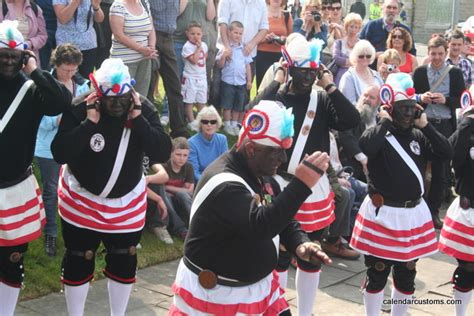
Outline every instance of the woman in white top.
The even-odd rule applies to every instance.
[[[342,77],[339,84],[339,89],[346,97],[350,101],[355,105],[365,89],[369,86],[375,85],[380,87],[384,83],[379,73],[369,68],[369,65],[372,64],[375,59],[375,48],[366,40],[361,40],[356,43],[349,56],[349,60],[352,66],[349,69]]]
[[[129,68],[130,76],[136,80],[135,90],[140,94],[145,96],[147,95],[151,76],[151,58],[157,58],[157,51],[155,47],[156,41],[155,33],[150,12],[150,6],[147,0],[115,0],[110,9],[110,24],[113,35],[110,58],[120,58]]]

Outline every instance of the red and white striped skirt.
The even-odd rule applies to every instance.
[[[399,208],[387,206],[382,206],[379,210],[378,215],[375,214],[376,207],[372,203],[371,198],[367,196],[360,208],[359,213],[356,219],[355,225],[350,243],[351,247],[364,254],[386,259],[404,262],[431,255],[437,252],[437,241],[429,209],[424,200],[414,208]]]
[[[96,231],[108,233],[125,233],[139,231],[144,227],[145,221],[145,216],[147,204],[146,199],[146,185],[144,177],[141,179],[134,189],[123,197],[117,198],[103,198],[91,193],[81,186],[75,177],[71,174],[65,165],[61,171],[58,188],[59,208],[59,213],[62,219],[71,224],[80,227]]]
[[[176,279],[172,287],[174,294],[174,300],[168,315],[176,316],[187,315],[216,315],[223,316],[246,315],[260,315],[271,316],[276,315],[289,308],[287,303],[283,296],[284,292],[279,285],[278,277],[278,273],[275,271],[263,279],[249,286],[235,287],[224,286],[219,284],[214,288],[209,290],[202,287],[199,283],[198,276],[187,268],[181,259],[177,272]]]
[[[324,174],[312,189],[312,193],[300,207],[294,218],[299,221],[302,229],[306,232],[312,232],[320,230],[330,225],[335,219],[334,208],[335,210],[334,194],[331,190],[329,180],[326,174]],[[289,182],[284,179],[279,175],[275,175],[274,178],[279,184],[282,191]]]
[[[31,175],[21,182],[11,187],[0,189],[0,246],[4,247],[17,245],[30,242],[40,237],[42,227],[46,222],[44,207],[40,190],[34,175]]]
[[[474,262],[474,209],[472,208],[465,210],[460,207],[459,202],[459,197],[457,197],[450,206],[445,217],[443,227],[441,231],[439,243],[439,250],[452,257],[466,261]]]

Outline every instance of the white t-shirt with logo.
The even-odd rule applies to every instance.
[[[201,47],[202,47],[199,58],[198,62],[195,64],[192,63],[186,58],[193,55],[197,48],[197,46],[189,41],[184,44],[182,51],[182,56],[184,60],[184,66],[183,77],[190,78],[206,78],[206,55],[208,51],[208,48],[205,42],[201,42]]]

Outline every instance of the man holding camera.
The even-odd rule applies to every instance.
[[[136,249],[145,223],[146,201],[146,185],[142,167],[144,152],[154,161],[163,162],[169,158],[171,146],[169,136],[164,132],[155,109],[151,102],[139,96],[132,88],[133,82],[127,68],[120,59],[106,59],[98,70],[90,78],[96,90],[64,112],[59,128],[51,147],[54,158],[59,164],[68,164],[62,167],[59,183],[58,194],[63,237],[66,249],[62,264],[62,281],[64,285],[68,311],[70,315],[82,315],[89,287],[89,283],[94,275],[95,252],[102,241],[107,251],[104,273],[109,279],[108,286],[111,315],[124,315],[135,278],[137,261]]]
[[[295,20],[293,28],[293,32],[299,33],[304,36],[307,40],[316,39],[320,39],[324,41],[324,46],[328,45],[327,44],[328,29],[326,24],[323,23],[321,13],[321,4],[320,0],[311,0],[306,3],[303,10],[303,17]]]
[[[25,50],[27,46],[21,33],[17,28],[18,23],[13,21],[5,20],[0,25],[0,147],[2,151],[0,158],[0,315],[13,315],[23,279],[24,268],[23,258],[30,242],[40,237],[42,225],[45,221],[45,215],[42,203],[41,193],[31,168],[37,132],[43,115],[54,116],[59,114],[71,103],[71,95],[67,88],[54,79],[49,73],[39,69],[34,54],[30,51]]]
[[[408,304],[400,304],[406,299],[411,299],[415,289],[416,261],[420,258],[431,255],[437,251],[437,241],[428,207],[423,198],[424,188],[423,177],[428,159],[451,159],[452,150],[447,138],[438,132],[429,122],[426,114],[417,102],[412,79],[408,73],[389,74],[386,84],[381,89],[382,108],[378,115],[380,119],[376,126],[365,131],[360,140],[360,147],[368,159],[369,194],[361,206],[357,217],[350,244],[354,248],[365,255],[365,264],[368,268],[366,281],[363,290],[366,315],[379,315],[383,299],[384,288],[388,277],[393,267],[393,281],[392,298],[399,303],[392,305],[392,315],[406,315]]]
[[[323,41],[309,42],[302,36],[298,35],[289,44],[284,53],[288,68],[281,67],[276,71],[274,81],[258,95],[255,101],[264,100],[276,100],[281,102],[288,108],[292,107],[295,116],[294,127],[296,136],[292,146],[286,150],[289,161],[280,166],[277,180],[283,188],[294,175],[296,166],[306,155],[314,151],[329,152],[329,129],[346,130],[356,126],[360,119],[358,111],[354,107],[335,86],[331,73],[321,65],[319,60]],[[301,228],[307,232],[311,240],[320,240],[324,229],[334,221],[334,195],[331,191],[328,178],[325,173],[312,189],[312,193],[301,206],[295,217],[301,224]],[[298,260],[298,268],[296,278],[298,315],[311,315],[318,286],[321,266]],[[289,264],[289,260],[283,264],[283,259],[289,257],[288,252],[280,251],[280,270],[286,270]],[[325,91],[316,91],[312,89],[315,82]],[[293,79],[285,83],[286,71]],[[280,89],[281,84],[285,85]]]
[[[438,132],[449,138],[456,128],[456,116],[455,111],[460,105],[460,97],[465,88],[464,80],[462,72],[459,68],[449,65],[446,61],[446,57],[448,45],[446,41],[441,37],[436,37],[429,40],[428,45],[428,54],[429,64],[418,67],[414,72],[413,76],[414,86],[417,92],[420,93],[418,102],[426,108],[426,114],[430,122]],[[427,199],[434,222],[435,228],[440,229],[442,225],[439,215],[439,210],[443,201],[447,191],[450,187],[450,160],[444,160],[436,159],[432,161],[431,171],[432,177]]]

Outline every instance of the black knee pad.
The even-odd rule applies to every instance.
[[[387,260],[370,256],[365,256],[365,264],[368,268],[367,272],[367,276],[365,284],[365,288],[367,292],[374,293],[379,292],[384,289],[389,275],[391,270],[391,263]]]
[[[130,246],[129,248],[119,249],[108,249],[106,257],[106,266],[103,272],[109,278],[120,283],[126,284],[130,284],[135,282],[137,263],[136,246]]]
[[[455,271],[454,271],[452,280],[453,286],[455,289],[461,292],[467,292],[471,291],[474,287],[474,271],[468,271],[463,267],[458,266]]]
[[[24,259],[24,253],[20,251],[6,251],[1,254],[0,261],[0,278],[2,282],[12,287],[21,288],[24,278],[24,267],[23,263]]]
[[[416,271],[415,264],[412,260],[412,262],[404,262],[396,263],[393,267],[393,279],[395,288],[401,292],[406,294],[410,294],[414,293],[415,289],[415,283]]]
[[[280,248],[279,253],[278,261],[277,263],[276,270],[279,272],[287,271],[289,268],[292,256],[291,253],[285,250],[281,250]]]
[[[90,250],[82,251],[78,251],[67,249],[64,255],[62,263],[62,268],[61,279],[63,283],[72,286],[78,286],[86,283],[92,280],[94,275],[95,261],[95,255],[94,251]]]

